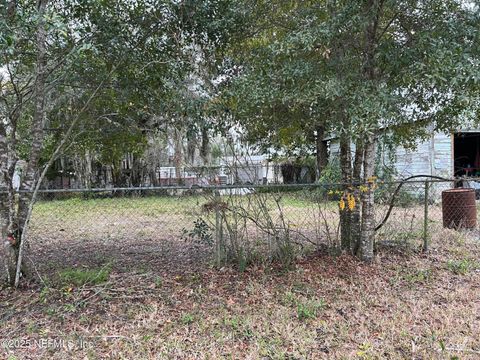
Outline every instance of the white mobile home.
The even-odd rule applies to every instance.
[[[440,132],[433,132],[431,136],[426,140],[418,143],[415,149],[407,149],[402,146],[397,146],[394,150],[390,161],[387,155],[383,153],[383,160],[385,165],[390,166],[395,170],[396,176],[400,178],[404,178],[414,175],[431,175],[449,178],[465,176],[480,176],[480,129],[470,129],[466,130],[460,130],[451,134],[447,134]],[[338,140],[330,140],[330,152],[333,157],[339,152]]]

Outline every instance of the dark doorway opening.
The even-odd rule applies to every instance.
[[[480,133],[475,133],[460,133],[454,134],[454,175],[457,177],[469,176],[467,177],[480,177]]]

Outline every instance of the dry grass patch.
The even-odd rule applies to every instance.
[[[417,247],[378,246],[377,261],[368,267],[347,256],[335,257],[320,253],[298,260],[294,270],[282,273],[273,267],[248,267],[243,274],[229,268],[217,270],[208,268],[191,270],[187,267],[151,270],[132,267],[123,272],[115,264],[101,282],[70,282],[69,286],[44,287],[38,282],[26,284],[18,291],[4,290],[0,291],[0,338],[3,342],[0,358],[37,359],[315,359],[478,359],[480,354],[480,273],[477,265],[480,258],[480,242],[470,235],[444,230],[432,237],[431,252],[426,255],[419,253]],[[60,339],[69,341],[73,348],[40,346],[31,339]],[[31,346],[18,347],[19,341]]]

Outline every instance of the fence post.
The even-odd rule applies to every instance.
[[[220,209],[220,203],[221,199],[219,191],[215,189],[215,239],[216,245],[215,243],[216,253],[216,264],[219,268],[222,264],[223,258],[223,234],[222,221],[222,217]]]
[[[428,224],[429,198],[429,181],[427,180],[425,181],[425,185],[424,192],[425,190],[424,199],[424,216],[423,237],[423,247],[422,251],[427,253],[429,244]]]

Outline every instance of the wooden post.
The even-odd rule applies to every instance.
[[[428,251],[429,241],[428,236],[429,238],[428,231],[428,224],[429,198],[429,183],[427,179],[425,182],[425,186],[424,191],[425,189],[424,200],[424,216],[423,237],[423,251],[424,253]]]

